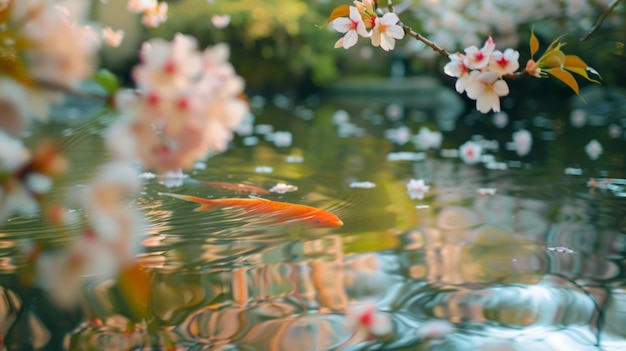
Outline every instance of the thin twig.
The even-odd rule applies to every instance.
[[[450,53],[435,43],[422,36],[422,35],[416,32],[410,27],[406,25],[402,24],[401,24],[405,34],[418,40],[422,42],[432,49],[433,50],[443,56],[447,58],[449,57]]]
[[[579,40],[582,42],[588,39],[593,33],[597,31],[604,21],[608,16],[617,6],[622,0],[615,0],[609,7],[604,10],[594,25],[587,34],[586,34]]]
[[[439,46],[435,43],[422,36],[422,35],[416,32],[410,27],[406,25],[399,21],[398,25],[402,26],[403,30],[404,30],[405,34],[418,40],[422,42],[428,46],[436,52],[447,58],[451,55],[444,49]],[[392,2],[392,0],[388,0],[387,9],[391,14],[395,12]],[[379,9],[378,5],[378,1],[375,0],[374,3],[377,12],[381,12],[380,14],[382,17],[382,10]]]

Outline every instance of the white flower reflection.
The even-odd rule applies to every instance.
[[[407,192],[411,199],[417,199],[422,200],[427,192],[429,191],[430,187],[431,186],[426,185],[423,179],[415,180],[417,179],[411,179],[407,185]]]
[[[599,141],[595,139],[593,139],[585,146],[585,150],[590,159],[595,160],[599,158],[599,157],[603,152],[603,148]]]
[[[289,192],[293,192],[298,190],[298,186],[291,185],[284,183],[277,183],[277,184],[268,190],[272,192],[283,194]]]
[[[370,339],[385,336],[391,334],[393,330],[391,318],[387,315],[379,311],[374,303],[369,301],[351,303],[347,308],[346,317],[350,327],[354,332],[353,338],[357,340],[362,339]]]

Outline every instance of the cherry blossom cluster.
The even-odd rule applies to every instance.
[[[2,63],[0,67],[0,105],[4,111],[0,123],[0,127],[14,135],[27,129],[33,120],[46,120],[48,105],[59,98],[58,94],[39,88],[48,86],[70,88],[80,81],[90,76],[93,70],[92,61],[96,51],[98,41],[89,28],[78,24],[77,19],[72,16],[73,10],[71,1],[22,0],[16,1],[4,2],[2,12],[9,11],[2,16],[6,22],[0,23],[3,38],[0,48]]]
[[[449,76],[458,78],[455,84],[456,92],[461,93],[465,92],[469,98],[476,100],[476,109],[484,114],[490,111],[500,112],[500,97],[508,95],[509,91],[508,85],[502,78],[507,75],[515,73],[519,67],[519,52],[510,48],[502,52],[495,49],[495,41],[490,37],[479,50],[476,46],[470,46],[464,50],[465,54],[457,53],[449,55],[450,61],[444,67],[444,73]]]
[[[136,265],[136,256],[141,250],[140,240],[145,228],[145,219],[141,212],[130,205],[129,199],[137,195],[140,189],[140,182],[136,169],[125,162],[113,161],[102,165],[95,177],[76,194],[77,205],[84,210],[88,221],[80,236],[65,249],[52,252],[38,252],[36,247],[31,250],[30,256],[36,260],[38,284],[47,291],[57,304],[71,308],[79,299],[79,293],[85,275],[97,280],[114,278],[120,271]],[[59,225],[66,225],[79,219],[65,215],[54,218]]]
[[[141,21],[145,26],[150,27],[158,27],[159,25],[167,20],[168,6],[166,2],[154,0],[129,0],[127,7],[130,12],[142,15]]]
[[[206,158],[208,153],[224,151],[232,137],[232,131],[248,111],[247,105],[240,97],[244,87],[243,79],[237,75],[228,60],[229,50],[224,43],[199,52],[194,38],[179,34],[170,42],[160,39],[155,39],[145,43],[140,51],[141,64],[135,67],[132,73],[139,91],[122,91],[116,95],[116,105],[123,116],[108,130],[107,143],[115,156],[121,159],[138,160],[147,169],[162,173],[192,166],[197,161]]]
[[[361,1],[354,1],[354,6],[349,6],[349,17],[337,17],[331,23],[334,29],[341,33],[346,33],[335,44],[335,48],[343,47],[345,50],[357,44],[358,36],[371,39],[371,44],[375,47],[380,47],[386,51],[394,50],[395,45],[395,41],[403,38],[405,34],[403,28],[399,24],[399,17],[394,12],[388,12],[380,16],[376,10],[376,5],[374,0],[363,0]]]

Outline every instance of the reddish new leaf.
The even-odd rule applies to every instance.
[[[534,57],[534,56],[537,51],[539,47],[539,43],[537,38],[534,34],[534,30],[532,33],[531,31],[530,44],[530,50],[531,58]]]
[[[335,19],[341,17],[348,17],[350,12],[350,6],[346,5],[340,5],[333,10],[330,15],[327,22],[328,23],[332,22]]]
[[[601,83],[597,80],[590,78],[587,72],[591,72],[601,78],[596,70],[590,67],[581,59],[577,56],[573,55],[565,55],[565,61],[563,67],[564,68],[581,76],[592,82],[600,84]]]

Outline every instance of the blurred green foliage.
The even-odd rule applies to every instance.
[[[301,0],[268,0],[262,1],[234,0],[210,2],[206,0],[186,0],[170,3],[168,21],[162,26],[151,33],[151,35],[170,38],[177,32],[193,35],[198,38],[201,47],[221,42],[229,42],[231,49],[231,59],[240,74],[246,78],[249,89],[256,90],[275,90],[287,86],[302,88],[312,84],[323,84],[332,80],[337,76],[336,59],[346,54],[341,50],[334,49],[333,45],[339,34],[324,27],[328,15],[335,5],[331,2],[325,3]],[[230,25],[222,29],[217,28],[211,21],[212,15],[231,15]]]

